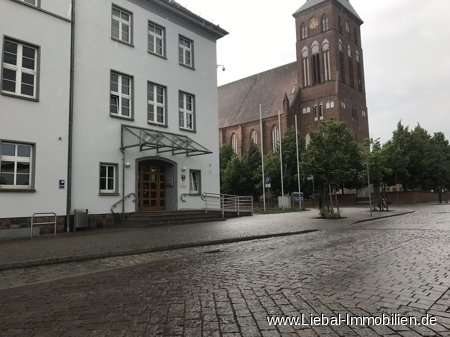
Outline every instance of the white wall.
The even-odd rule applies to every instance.
[[[73,197],[72,208],[88,208],[91,214],[109,213],[112,204],[119,200],[122,196],[99,196],[99,162],[119,163],[121,180],[122,156],[120,151],[121,125],[125,124],[133,126],[186,135],[211,150],[214,154],[187,158],[181,155],[161,154],[161,156],[177,163],[177,168],[198,169],[202,170],[202,192],[219,193],[218,129],[217,98],[216,48],[215,42],[126,0],[116,0],[114,4],[133,12],[133,47],[111,40],[111,17],[112,1],[77,1],[75,76],[75,98],[73,172]],[[111,69],[134,77],[134,121],[113,118],[109,116],[110,76]],[[163,128],[147,124],[147,80],[167,87],[168,128]],[[179,89],[195,95],[197,133],[192,133],[178,130],[178,93]],[[147,28],[149,20],[166,28],[166,60],[147,53]],[[194,41],[195,71],[178,65],[178,34],[180,34]],[[200,208],[203,204],[199,198],[190,197],[183,205],[179,200],[180,194],[188,192],[188,186],[181,188],[180,171],[178,177],[178,208]],[[134,165],[137,158],[156,156],[155,151],[138,152],[134,149],[126,150],[126,161]],[[136,181],[135,168],[126,169],[125,185],[127,194],[135,191]],[[130,204],[126,211],[134,211],[134,205]],[[118,192],[122,192],[120,180]]]
[[[39,61],[40,67],[38,84],[39,90],[39,98],[38,102],[0,95],[0,140],[35,143],[35,192],[24,193],[16,192],[0,192],[0,218],[30,216],[35,212],[53,211],[60,215],[65,215],[66,201],[66,190],[59,190],[58,185],[59,179],[67,179],[67,140],[69,101],[70,23],[50,15],[16,2],[1,0],[0,5],[0,12],[2,16],[0,23],[0,54],[3,55],[3,41],[5,36],[39,46]],[[63,4],[68,8],[69,0],[53,0],[57,2]],[[42,0],[43,5],[48,1]]]

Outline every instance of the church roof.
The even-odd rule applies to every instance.
[[[259,105],[262,104],[262,117],[264,118],[277,115],[278,108],[283,113],[283,101],[286,94],[291,103],[298,92],[296,61],[231,83],[218,87],[219,98],[218,102],[219,108],[219,128],[237,125],[257,120],[259,120]]]
[[[315,6],[321,3],[327,1],[325,0],[307,0],[307,2],[300,8],[294,13],[294,16],[299,13]],[[335,0],[339,3],[345,8],[359,20],[362,22],[362,20],[359,16],[356,11],[351,4],[349,0]]]

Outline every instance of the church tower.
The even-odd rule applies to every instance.
[[[363,54],[360,27],[364,23],[348,0],[309,0],[297,11],[293,15],[296,21],[297,40],[296,45],[298,83],[300,91],[300,96],[294,109],[299,119],[298,125],[300,132],[308,141],[309,133],[319,127],[321,121],[332,119],[344,122],[359,143],[369,136],[369,132],[364,77]]]

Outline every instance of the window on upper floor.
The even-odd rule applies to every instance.
[[[302,67],[303,79],[303,83],[304,87],[306,87],[311,85],[310,76],[310,69],[309,56],[309,52],[307,47],[304,47],[302,51]]]
[[[131,76],[126,75],[122,74],[112,71],[110,79],[110,115],[114,117],[119,117],[129,119],[133,119],[132,102],[132,87],[133,81]]]
[[[179,128],[183,130],[191,131],[195,131],[195,97],[191,94],[179,91]]]
[[[112,39],[132,45],[132,13],[116,6],[113,6],[112,11]]]
[[[358,45],[358,33],[356,28],[354,28],[353,36],[355,45],[359,46]]]
[[[312,81],[313,85],[316,85],[321,83],[321,75],[320,64],[319,43],[315,40],[312,45],[312,60],[311,58],[312,64]]]
[[[322,44],[322,50],[324,69],[324,80],[327,81],[331,80],[331,70],[330,59],[329,44],[328,40],[324,40],[324,41]]]
[[[182,36],[179,36],[179,63],[182,65],[192,68],[194,67],[194,58],[193,60],[194,46],[193,41]]]
[[[301,38],[302,40],[307,38],[308,36],[308,28],[306,24],[302,23],[301,28]]]
[[[33,152],[34,148],[33,145],[23,143],[7,142],[0,142],[0,190],[10,189],[25,190],[32,190],[33,181]]]
[[[118,164],[100,163],[99,186],[99,194],[114,194],[118,193],[118,182],[117,184],[118,176]]]
[[[37,99],[38,65],[38,47],[7,38],[5,38],[3,52],[2,75],[2,93],[25,98]]]
[[[342,21],[340,15],[338,18],[338,29],[339,33],[343,34],[342,33]]]
[[[148,123],[157,125],[166,126],[167,114],[167,110],[166,87],[159,85],[154,83],[148,82],[147,95],[147,101]]]
[[[350,86],[353,87],[354,87],[354,69],[353,62],[352,53],[350,45],[348,47],[348,54],[349,72]]]
[[[327,16],[325,15],[323,15],[322,18],[322,32],[328,31],[329,29],[329,20]]]
[[[151,22],[149,22],[148,29],[148,51],[153,54],[163,57],[165,57],[165,28],[155,24]]]

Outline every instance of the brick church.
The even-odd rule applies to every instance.
[[[275,150],[281,135],[288,127],[295,127],[295,115],[300,136],[308,143],[311,132],[317,129],[322,121],[333,119],[344,122],[357,141],[361,142],[369,136],[368,117],[365,91],[363,57],[360,28],[363,22],[348,0],[309,0],[294,13],[296,32],[296,49],[297,61],[224,85],[219,87],[219,129],[220,145],[230,144],[235,152],[240,156],[246,153],[251,143],[260,144],[261,134],[259,114],[261,104],[264,154]],[[278,127],[278,109],[281,114],[281,131]]]

